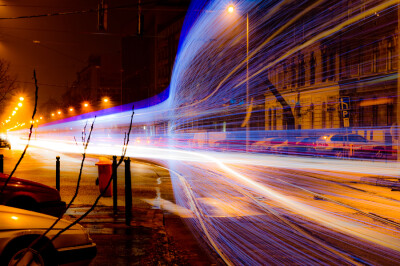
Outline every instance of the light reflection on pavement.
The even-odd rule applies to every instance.
[[[149,159],[161,162],[170,169],[177,207],[159,198],[145,200],[160,208],[180,210],[184,217],[195,217],[187,220],[198,235],[211,243],[228,264],[277,264],[281,263],[292,264],[338,263],[353,264],[360,262],[387,264],[395,262],[400,254],[400,204],[398,192],[390,191],[390,188],[373,186],[359,182],[364,176],[395,177],[399,171],[398,163],[349,161],[329,159],[288,157],[268,155],[187,151],[134,146],[128,149],[127,156]],[[89,148],[88,153],[113,155],[120,153],[122,147],[93,145]],[[72,153],[77,151],[76,147],[69,144],[35,141],[32,146],[50,147]]]

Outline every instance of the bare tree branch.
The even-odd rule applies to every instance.
[[[93,211],[101,197],[103,197],[103,196],[108,189],[111,183],[112,179],[113,178],[110,178],[106,187],[105,188],[96,199],[94,203],[89,209],[88,211],[87,211],[76,220],[65,228],[59,231],[50,241],[54,241],[57,237],[70,228],[81,221],[83,219],[91,212]],[[132,111],[128,133],[125,134],[126,138],[126,144],[124,140],[124,145],[122,155],[119,161],[118,161],[116,169],[118,169],[119,166],[123,161],[125,157],[127,149],[129,142],[129,137],[131,132],[134,113],[134,104],[132,107]]]
[[[16,86],[16,77],[11,77],[10,72],[10,63],[3,59],[0,59],[0,103],[6,100],[17,87]]]
[[[26,146],[17,163],[1,189],[0,194],[2,194],[7,186],[12,177],[23,158],[29,146],[29,145],[31,138],[33,126],[33,122],[30,127],[29,137],[28,138],[28,142]],[[36,72],[34,69],[33,74],[33,78],[35,82],[35,104],[32,116],[32,119],[33,121],[37,110],[38,92],[39,87],[38,89],[36,74]],[[1,65],[0,67],[0,76],[1,74]],[[0,61],[0,66],[1,64],[1,59]]]

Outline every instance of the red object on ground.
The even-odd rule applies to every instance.
[[[99,162],[95,163],[98,167],[99,181],[99,188],[101,194],[106,188],[108,183],[111,178],[112,174],[112,161],[111,161],[106,158],[100,158]],[[112,180],[110,184],[110,185],[105,192],[103,196],[107,197],[111,197],[112,195]]]

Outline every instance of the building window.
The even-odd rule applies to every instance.
[[[377,105],[373,105],[372,108],[372,126],[378,126],[378,107]]]
[[[372,70],[374,73],[378,72],[379,60],[379,47],[377,43],[375,45],[374,43],[373,49],[372,62],[373,60]]]
[[[327,53],[326,49],[324,49],[321,51],[322,67],[322,82],[325,82],[327,79],[327,74],[328,64]]]
[[[389,70],[393,70],[394,68],[394,63],[393,65],[394,59],[394,49],[393,40],[389,39],[391,40],[388,40],[387,53],[387,69]]]
[[[311,123],[310,128],[313,129],[314,127],[314,122],[315,118],[314,113],[314,105],[312,102],[310,106],[311,118]]]
[[[299,77],[298,80],[298,86],[300,87],[305,85],[305,67],[304,56],[302,55],[301,54],[300,61],[298,68]]]
[[[284,87],[289,85],[288,76],[288,68],[286,63],[281,64],[283,65],[283,85]]]
[[[291,87],[294,88],[297,82],[296,81],[296,66],[294,62],[292,62],[291,67]]]
[[[321,116],[322,129],[325,129],[326,127],[326,104],[324,101],[322,104],[322,110],[321,115],[322,117]]]
[[[310,64],[310,83],[311,85],[315,84],[315,76],[316,60],[314,54],[314,52],[311,53]]]
[[[358,126],[360,127],[364,127],[365,126],[364,123],[365,118],[364,117],[364,111],[365,111],[363,106],[360,106],[359,111],[359,122]],[[360,99],[361,104],[363,101],[363,99]]]
[[[295,108],[294,108],[296,119],[297,129],[301,129],[301,106],[299,100],[295,103]],[[298,98],[299,99],[299,95]]]
[[[272,121],[271,113],[271,109],[269,108],[267,112],[268,122],[268,130],[271,130],[272,128],[272,123],[271,119]]]
[[[329,56],[329,68],[328,79],[330,80],[334,80],[335,78],[336,59],[336,53],[333,51],[332,51]]]
[[[359,44],[359,45],[350,51],[350,73],[352,77],[360,75],[359,74],[359,72],[360,60],[362,48],[361,44]]]

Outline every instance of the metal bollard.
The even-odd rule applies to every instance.
[[[59,192],[60,190],[60,156],[56,156],[56,188]]]
[[[3,163],[4,159],[4,155],[2,154],[0,154],[0,173],[4,173],[3,165],[5,165]]]
[[[132,218],[132,196],[131,177],[131,172],[130,163],[131,161],[129,157],[124,160],[125,166],[125,219],[126,225],[130,225]]]
[[[113,188],[113,210],[115,216],[117,213],[118,206],[117,205],[117,156],[113,156],[112,170]]]

